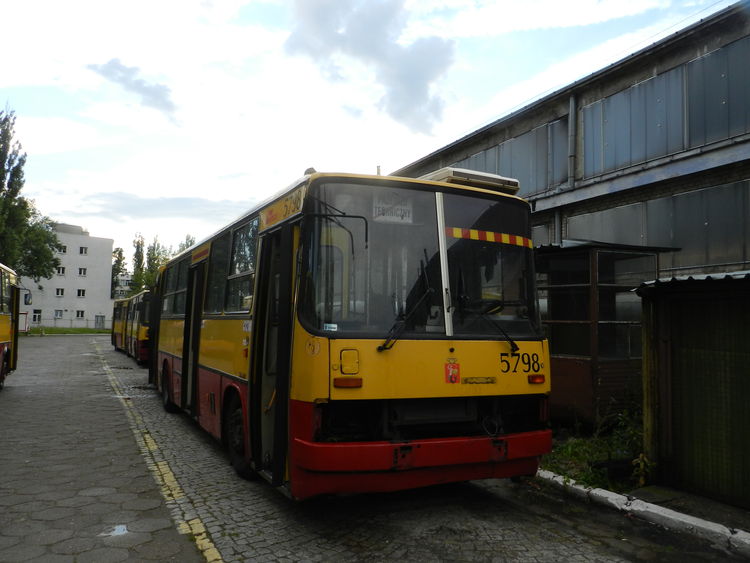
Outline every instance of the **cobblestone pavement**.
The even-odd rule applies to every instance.
[[[0,561],[86,562],[147,561],[205,561],[189,534],[178,534],[170,514],[138,447],[123,402],[114,391],[90,336],[50,337],[22,338],[18,370],[9,376],[0,397]],[[109,340],[100,338],[98,342],[102,346]]]
[[[142,478],[144,471],[151,471],[150,487],[144,481],[139,495],[161,496],[173,520],[171,540],[192,538],[207,561],[685,561],[726,560],[736,556],[691,537],[673,533],[607,509],[577,501],[534,481],[516,485],[504,480],[456,484],[396,493],[316,498],[301,503],[290,500],[262,481],[247,482],[236,477],[219,445],[186,416],[166,414],[154,390],[147,383],[147,373],[128,358],[112,350],[107,337],[87,338],[90,405],[97,401],[116,406],[109,415],[119,421],[117,442],[122,450],[140,449],[142,460],[127,462]],[[0,518],[0,560],[20,560],[4,555],[8,549],[19,549],[30,536],[3,532],[14,518],[4,513]],[[0,505],[18,513],[20,499],[5,501],[6,495],[18,496],[24,478],[16,476],[10,489],[4,477],[0,485]],[[17,455],[2,412],[9,396],[0,393],[0,422],[5,430],[0,440],[3,451]],[[90,506],[98,511],[113,512],[110,486],[103,485]],[[74,419],[64,421],[73,443],[82,438],[89,430]],[[32,372],[26,368],[9,377],[6,391],[20,385]],[[46,533],[46,522],[34,519],[37,532]],[[85,407],[77,395],[69,399],[70,406]],[[52,489],[62,494],[67,485],[60,481]],[[90,469],[95,475],[110,470],[111,466]],[[26,473],[25,483],[36,482],[32,474]],[[12,544],[1,543],[17,537],[23,538]],[[138,560],[138,554],[129,549],[128,556]],[[113,391],[122,401],[110,401]],[[70,534],[69,540],[78,540],[78,534]],[[45,418],[39,411],[32,419]],[[22,353],[36,355],[27,347]],[[8,423],[24,424],[19,418]],[[119,427],[130,424],[128,432]]]

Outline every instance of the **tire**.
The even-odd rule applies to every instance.
[[[230,462],[238,476],[244,479],[249,480],[253,478],[255,474],[245,456],[245,436],[243,418],[243,413],[241,403],[235,396],[230,401],[224,417],[226,430],[225,434],[226,438],[226,446]]]
[[[175,413],[179,412],[178,406],[173,403],[170,397],[169,392],[169,378],[167,374],[166,369],[162,370],[161,385],[161,394],[162,404],[165,411],[169,413]]]

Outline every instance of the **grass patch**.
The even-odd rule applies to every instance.
[[[623,411],[602,422],[591,435],[570,435],[567,431],[558,432],[554,438],[552,452],[542,458],[541,467],[588,487],[596,487],[622,493],[644,485],[652,465],[642,452],[642,420],[640,412]]]
[[[112,331],[109,329],[75,328],[55,327],[34,327],[29,329],[27,334],[39,336],[43,334],[47,335],[58,334],[108,334]]]

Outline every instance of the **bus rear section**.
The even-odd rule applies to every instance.
[[[147,290],[139,293],[128,299],[127,311],[124,330],[125,336],[125,345],[127,353],[140,364],[148,362],[150,351],[150,329],[150,311],[151,293]]]
[[[127,312],[128,299],[120,299],[114,301],[113,308],[113,317],[111,333],[111,342],[116,351],[125,351],[125,338],[126,334],[125,332]]]
[[[16,369],[18,350],[19,313],[20,309],[20,291],[18,285],[18,277],[12,269],[0,264],[0,390],[4,386],[5,378]]]
[[[550,389],[548,346],[541,333],[536,300],[528,204],[517,198],[484,190],[403,181],[345,180],[322,177],[309,186],[305,211],[298,230],[289,228],[288,244],[300,252],[284,252],[283,231],[263,237],[255,323],[254,387],[250,392],[250,441],[253,467],[276,485],[284,484],[292,496],[300,499],[327,493],[390,491],[463,480],[534,475],[541,455],[551,451],[551,437],[547,417],[547,399]],[[271,255],[281,262],[277,267],[262,262]],[[295,310],[285,313],[287,291]],[[283,284],[287,275],[297,282]]]

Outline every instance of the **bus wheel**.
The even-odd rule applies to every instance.
[[[250,479],[255,475],[245,457],[245,442],[243,416],[241,403],[236,397],[231,400],[225,416],[226,438],[226,444],[229,456],[230,462],[238,476],[244,479]]]
[[[163,370],[162,374],[161,391],[162,404],[165,411],[169,413],[175,413],[179,411],[179,408],[172,401],[169,394],[169,378]]]

